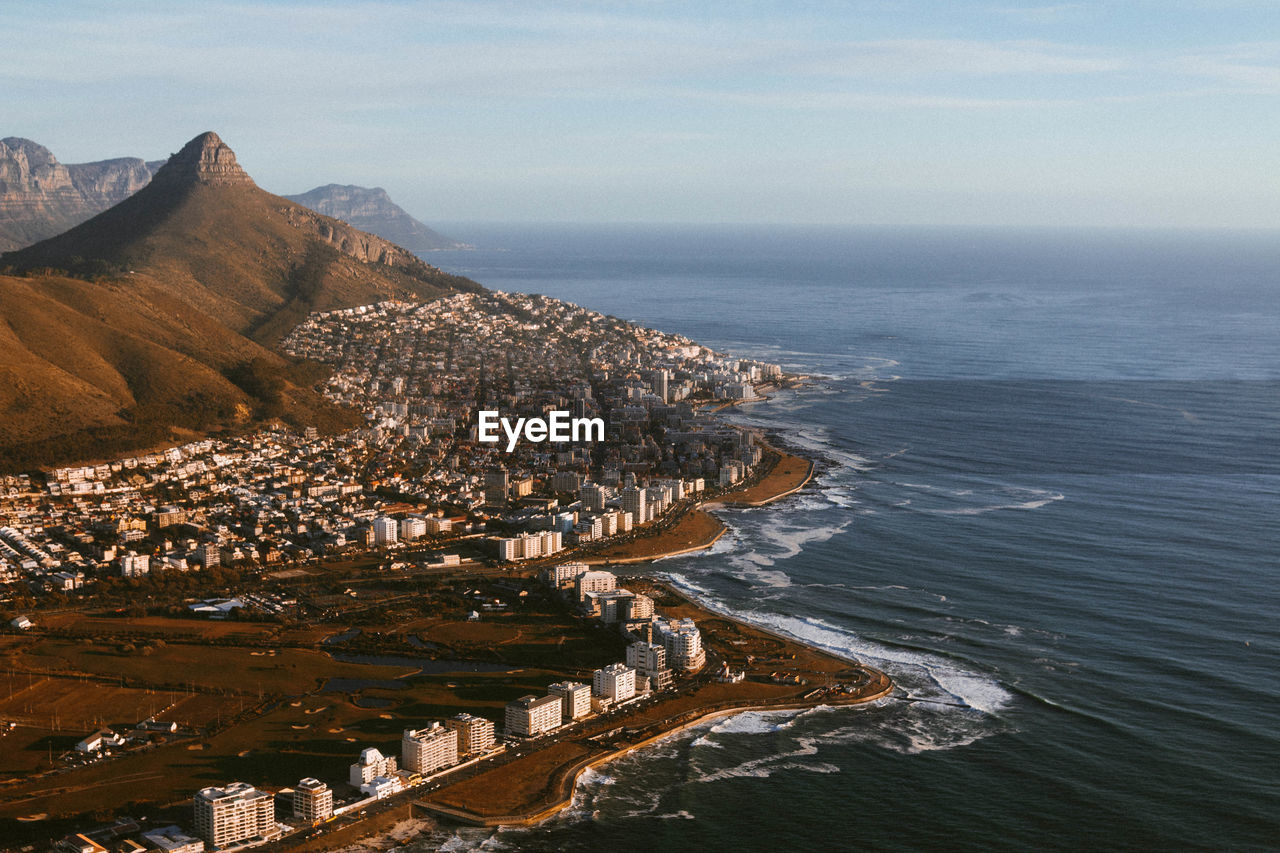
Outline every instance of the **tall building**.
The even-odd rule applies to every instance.
[[[488,470],[485,475],[484,496],[485,505],[497,507],[505,505],[508,495],[510,482],[508,473],[505,468],[498,467]]]
[[[650,688],[656,690],[665,689],[673,684],[673,675],[666,662],[666,650],[664,645],[642,641],[629,644],[626,654],[626,663],[636,669],[638,675],[649,680]]]
[[[582,486],[579,491],[579,497],[585,509],[594,512],[600,512],[604,510],[607,497],[606,489],[598,485],[589,483]]]
[[[648,520],[647,509],[647,496],[645,490],[633,485],[623,489],[620,495],[622,511],[631,513],[633,523],[637,525],[644,524]]]
[[[589,714],[591,710],[591,689],[588,685],[576,682],[566,681],[551,684],[548,689],[549,695],[558,696],[562,699],[562,722],[567,723],[581,719]]]
[[[606,571],[587,571],[577,576],[575,583],[575,596],[580,603],[584,601],[588,592],[604,592],[616,589],[616,576]]]
[[[643,594],[635,594],[629,602],[628,612],[622,615],[622,619],[628,622],[647,621],[652,619],[654,612],[654,606],[652,598]]]
[[[202,789],[193,797],[195,832],[212,847],[222,847],[256,838],[269,838],[277,833],[274,817],[274,796],[244,782],[233,782],[223,788],[211,787]]]
[[[220,565],[221,555],[219,546],[215,543],[204,543],[197,548],[197,554],[200,564],[206,569],[212,568]]]
[[[375,778],[389,776],[396,772],[396,758],[388,756],[383,756],[381,752],[375,748],[366,748],[361,752],[360,759],[350,766],[349,781],[352,786],[359,787],[369,782]]]
[[[129,552],[120,558],[121,570],[121,575],[126,578],[138,577],[146,575],[150,572],[150,555],[140,555],[133,551]]]
[[[668,667],[684,672],[694,672],[705,666],[705,652],[702,646],[700,632],[693,620],[688,618],[672,621],[656,616],[653,625],[656,637],[665,645]]]
[[[399,521],[398,537],[400,541],[413,541],[422,537],[428,532],[427,523],[425,519],[415,516],[410,516]]]
[[[557,471],[552,478],[552,491],[559,493],[570,493],[577,492],[582,484],[582,475],[576,472],[570,471]]]
[[[654,672],[666,668],[666,659],[665,646],[642,641],[631,643],[628,647],[626,653],[626,661],[628,665],[634,667],[641,675],[648,676]]]
[[[625,620],[636,594],[624,589],[615,589],[610,591],[600,592],[589,592],[585,594],[586,602],[590,607],[593,616],[597,617],[606,624],[612,625]]]
[[[503,538],[494,540],[495,549],[495,556],[499,560],[508,562],[523,558],[523,543],[518,538]]]
[[[467,713],[462,713],[445,721],[444,726],[457,732],[457,750],[460,755],[470,755],[485,752],[493,748],[496,742],[495,731],[495,724],[490,720]]]
[[[429,726],[418,730],[405,730],[402,739],[402,765],[407,770],[425,775],[458,762],[459,746],[458,730],[442,726],[437,722],[432,722]]]
[[[603,668],[595,670],[593,674],[593,693],[597,696],[611,699],[615,702],[621,702],[634,697],[636,690],[636,671],[622,663],[614,663]]]
[[[376,546],[386,546],[398,542],[398,525],[395,519],[387,517],[379,517],[374,520],[372,525],[375,539]]]
[[[293,794],[292,811],[294,817],[307,823],[314,824],[328,819],[333,816],[333,791],[324,783],[314,778],[305,778],[298,783]]]
[[[540,571],[540,578],[544,584],[555,589],[566,590],[574,587],[577,577],[589,570],[587,564],[576,562],[570,562],[554,566],[546,567]]]
[[[529,695],[506,704],[505,713],[505,730],[508,735],[531,737],[550,731],[560,726],[562,721],[562,697],[551,695],[540,697]]]
[[[660,398],[665,403],[670,402],[669,386],[670,374],[668,370],[664,369],[659,369],[654,371],[651,377],[651,385],[654,394]]]

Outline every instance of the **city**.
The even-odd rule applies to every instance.
[[[213,437],[126,458],[4,477],[0,499],[0,570],[5,581],[7,701],[0,701],[6,740],[26,748],[29,778],[0,783],[0,807],[26,827],[66,824],[58,848],[80,852],[230,850],[362,826],[385,804],[411,797],[414,809],[453,820],[488,820],[467,786],[489,772],[536,777],[625,747],[628,732],[661,732],[699,716],[711,686],[716,708],[859,699],[888,689],[882,675],[833,659],[799,661],[786,643],[714,618],[715,651],[703,645],[708,614],[649,577],[621,578],[606,566],[648,558],[653,547],[681,550],[674,533],[708,501],[793,492],[812,470],[716,413],[797,381],[772,364],[720,355],[679,336],[651,331],[543,296],[459,294],[424,303],[388,302],[312,315],[284,340],[287,352],[331,369],[325,396],[363,412],[365,426],[335,435],[276,426],[245,436]],[[182,748],[213,758],[231,752],[247,772],[218,779],[194,772],[187,806],[163,805],[165,781],[114,824],[85,823],[71,804],[115,763],[157,762],[168,770]],[[515,442],[512,451],[480,440],[480,410],[533,418],[558,410],[604,423],[602,441]],[[253,658],[243,678],[207,667],[230,654]],[[288,781],[267,757],[282,747],[298,775]],[[387,747],[387,727],[402,723],[398,755]],[[327,726],[311,748],[284,745]],[[784,489],[770,485],[782,461],[790,463]],[[118,798],[104,797],[97,813],[120,814]],[[535,771],[524,765],[549,756],[563,763]]]

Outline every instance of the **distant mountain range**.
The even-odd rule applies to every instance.
[[[81,164],[61,164],[48,148],[27,139],[11,137],[0,140],[0,252],[22,248],[63,232],[124,200],[147,184],[165,161],[146,161],[136,158],[120,158]],[[299,195],[283,196],[315,211],[343,221],[414,252],[466,247],[430,228],[395,204],[384,189],[328,184]]]
[[[414,252],[464,248],[464,245],[440,234],[414,218],[393,202],[384,189],[345,185],[329,184],[298,195],[290,195],[285,197],[315,211],[349,223],[362,230],[375,234]]]
[[[81,164],[62,164],[43,146],[24,138],[11,137],[0,140],[0,252],[16,249],[63,232],[127,198],[147,184],[164,161],[147,162],[136,158],[121,158]]]
[[[484,290],[473,281],[441,272],[395,244],[258,188],[216,133],[204,133],[192,140],[152,174],[150,182],[117,204],[61,234],[0,257],[0,468],[23,468],[112,455],[185,437],[241,429],[271,419],[330,428],[354,425],[356,416],[327,402],[311,389],[319,374],[315,366],[294,364],[273,349],[278,340],[310,312],[392,299],[429,299],[448,292]],[[46,160],[36,165],[39,176],[64,174]]]

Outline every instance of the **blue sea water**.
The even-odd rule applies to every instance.
[[[1261,850],[1280,847],[1280,241],[1270,233],[980,231],[873,228],[535,227],[453,225],[446,231],[481,248],[428,255],[431,262],[501,290],[544,293],[819,377],[811,386],[741,410],[735,419],[777,432],[824,463],[821,474],[803,492],[774,507],[721,513],[731,532],[709,553],[660,562],[656,568],[709,605],[885,668],[904,696],[858,709],[742,714],[678,735],[587,775],[572,809],[538,828],[440,831],[409,848],[544,850],[648,849]]]

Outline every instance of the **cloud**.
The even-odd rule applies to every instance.
[[[1243,94],[1258,94],[1267,95],[1280,94],[1280,42],[1258,42],[1234,45],[1180,56],[1163,63],[1167,72],[1219,83],[1228,89]]]
[[[818,49],[835,55],[818,60],[801,60],[796,64],[795,71],[827,76],[890,77],[919,77],[936,75],[991,76],[1017,76],[1099,74],[1124,70],[1131,66],[1128,59],[1094,49],[1064,46],[1040,41],[984,41],[937,39],[903,39],[899,40],[851,42]]]

